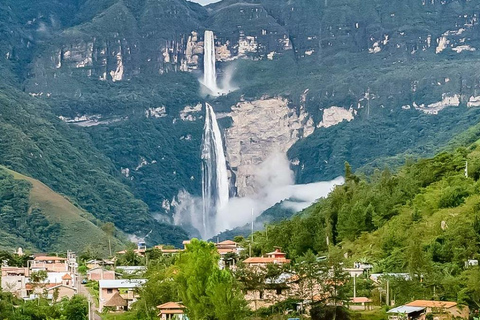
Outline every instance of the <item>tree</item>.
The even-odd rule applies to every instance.
[[[313,252],[309,250],[303,256],[299,258],[297,264],[295,264],[294,269],[299,278],[300,298],[304,299],[308,297],[312,301],[314,300],[314,296],[317,291],[322,276],[321,272],[322,272],[321,266]]]
[[[88,311],[88,302],[85,296],[75,295],[69,300],[64,301],[63,310],[63,315],[69,320],[83,320],[87,317]]]
[[[43,270],[38,270],[40,271],[33,271],[30,276],[30,280],[35,292],[35,288],[36,288],[48,278],[48,276],[47,271]]]
[[[110,258],[112,256],[111,239],[114,236],[115,232],[115,226],[112,222],[108,222],[104,224],[103,224],[101,228],[106,234],[108,238],[108,242]]]
[[[176,280],[178,284],[180,296],[183,302],[187,308],[189,317],[193,320],[214,318],[214,311],[212,303],[206,293],[208,283],[208,279],[213,272],[217,267],[217,262],[219,258],[216,252],[214,244],[194,239],[187,246],[187,250],[181,253],[176,263],[179,270]]]
[[[206,292],[214,308],[214,313],[217,320],[232,320],[243,319],[247,314],[246,302],[242,293],[234,277],[229,271],[216,269],[209,278]]]
[[[193,239],[185,251],[180,254],[175,264],[177,275],[175,279],[178,287],[180,297],[187,308],[187,314],[192,320],[207,319],[217,319],[221,320],[232,319],[241,319],[244,315],[245,303],[235,279],[227,270],[219,270],[218,264],[219,256],[213,243],[209,243]]]

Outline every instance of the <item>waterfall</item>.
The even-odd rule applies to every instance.
[[[212,106],[206,103],[205,123],[204,128],[202,148],[202,203],[203,201],[202,224],[203,230],[201,231],[203,238],[212,235],[215,230],[216,216],[227,204],[229,200],[229,187],[228,176],[221,132],[216,119]]]
[[[216,72],[215,63],[216,59],[215,54],[215,50],[214,35],[212,31],[206,30],[204,34],[204,79],[203,83],[214,95],[218,95],[218,89],[216,79]]]

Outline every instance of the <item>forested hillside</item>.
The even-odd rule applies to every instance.
[[[374,272],[405,272],[411,274],[412,279],[404,282],[397,279],[392,287],[396,296],[396,305],[415,299],[434,299],[459,301],[477,307],[479,293],[478,268],[466,268],[467,259],[480,259],[480,141],[467,148],[463,147],[450,152],[442,152],[431,158],[408,162],[397,171],[377,170],[371,175],[354,174],[347,162],[345,166],[346,184],[338,187],[325,199],[319,201],[290,220],[267,226],[267,231],[255,233],[254,237],[258,251],[267,252],[275,246],[280,246],[295,260],[310,252],[325,254],[334,246],[340,249],[350,264],[357,260],[374,264]]]

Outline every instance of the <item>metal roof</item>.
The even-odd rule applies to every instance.
[[[118,279],[116,280],[100,280],[99,283],[99,288],[135,288],[140,286],[144,284],[147,280],[145,279]]]
[[[407,306],[403,305],[392,309],[386,312],[388,313],[392,313],[409,314],[415,312],[419,312],[425,310],[425,308],[423,307],[419,307]]]

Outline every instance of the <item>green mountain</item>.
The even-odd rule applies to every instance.
[[[0,50],[0,164],[41,181],[57,192],[65,195],[100,221],[111,222],[124,233],[142,238],[152,230],[147,240],[152,243],[179,243],[188,236],[186,231],[171,225],[182,191],[194,196],[201,195],[200,149],[202,136],[203,114],[200,103],[208,101],[214,106],[225,136],[225,146],[233,193],[244,196],[259,190],[256,167],[276,151],[288,154],[297,184],[334,178],[343,173],[344,161],[370,172],[385,165],[399,166],[408,158],[432,156],[456,135],[476,124],[480,116],[479,80],[476,71],[479,66],[479,5],[474,1],[459,0],[390,2],[382,0],[275,1],[269,0],[225,0],[205,7],[183,0],[81,0],[51,1],[5,0],[0,6]],[[219,85],[231,78],[230,87],[238,89],[222,97],[205,96],[197,80],[203,73],[203,32],[208,29],[215,33]]]

